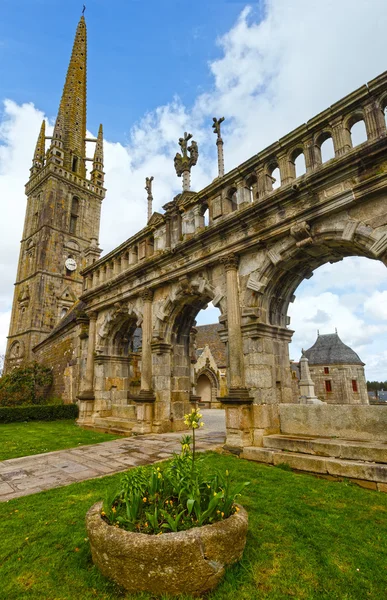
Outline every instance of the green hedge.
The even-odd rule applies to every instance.
[[[0,407],[0,423],[22,422],[31,420],[50,421],[61,419],[74,419],[78,417],[78,406],[75,404],[68,404],[64,405],[44,405],[32,406],[10,407]]]

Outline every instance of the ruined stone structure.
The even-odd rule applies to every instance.
[[[323,401],[334,404],[369,404],[364,368],[364,364],[356,353],[349,347],[343,343],[337,333],[332,334],[318,335],[316,343],[304,353],[308,360],[311,377],[314,383],[316,395]]]
[[[41,141],[26,193],[40,206],[39,229],[33,229],[35,209],[28,209],[17,283],[10,344],[24,343],[26,357],[34,345],[34,356],[51,364],[57,346],[66,345],[67,358],[54,366],[58,382],[71,370],[73,385],[67,387],[69,401],[78,398],[82,425],[138,432],[159,432],[184,429],[183,418],[193,398],[191,332],[197,313],[211,302],[220,309],[221,338],[227,346],[227,392],[220,400],[226,408],[227,444],[233,447],[260,446],[265,435],[281,431],[281,418],[288,426],[290,414],[302,413],[303,424],[308,422],[308,415],[334,408],[336,421],[342,407],[297,405],[293,400],[288,348],[292,335],[287,312],[297,286],[323,264],[336,262],[347,256],[363,256],[387,263],[387,135],[384,111],[387,104],[387,73],[384,73],[224,175],[219,176],[200,192],[190,190],[190,170],[198,159],[198,148],[189,133],[180,139],[181,152],[174,158],[178,176],[183,176],[183,191],[164,206],[164,213],[153,213],[146,227],[99,260],[97,246],[100,203],[104,195],[102,184],[102,132],[97,145],[91,181],[85,179],[83,130],[72,131],[65,105],[71,106],[72,96],[66,87],[51,148],[44,164]],[[61,325],[50,334],[66,285],[80,300]],[[78,255],[72,248],[71,254],[82,266],[82,278],[66,273],[64,262],[69,242],[78,243]],[[365,125],[368,140],[353,148],[350,129],[361,120]],[[26,291],[29,280],[29,313],[19,326],[20,293]],[[323,163],[321,145],[331,137],[336,156]],[[25,254],[31,239],[39,259],[30,266]],[[298,177],[295,159],[303,153],[307,172]],[[85,38],[84,23],[81,19],[74,48]],[[141,354],[134,344],[135,331],[142,327]],[[280,187],[273,189],[273,171],[280,169]],[[68,79],[72,77],[73,69],[87,66],[74,60],[70,64]],[[46,221],[56,221],[55,240]],[[79,216],[74,235],[71,229],[72,215]],[[45,294],[43,307],[36,302],[37,294]],[[366,424],[372,421],[369,413],[360,414]],[[319,416],[319,427],[332,421]],[[72,210],[74,196],[78,199],[78,212]],[[204,213],[209,213],[209,225],[204,227]],[[10,346],[6,359],[13,360]],[[363,406],[364,411],[382,408]],[[87,230],[77,228],[87,222]],[[353,418],[359,431],[362,425]]]

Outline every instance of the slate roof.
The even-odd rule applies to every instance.
[[[346,364],[364,365],[360,358],[349,346],[345,345],[339,337],[337,333],[331,334],[319,335],[314,345],[303,353],[308,359],[310,365],[323,365]]]
[[[223,368],[227,366],[226,353],[226,346],[220,339],[218,332],[223,329],[221,325],[215,323],[215,324],[196,326],[197,331],[196,340],[196,353],[198,358],[207,344],[210,349],[218,368]]]

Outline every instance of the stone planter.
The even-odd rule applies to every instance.
[[[248,522],[247,512],[241,506],[239,512],[223,521],[177,533],[166,533],[162,535],[151,535],[129,532],[107,524],[100,516],[102,501],[90,508],[86,516],[86,525],[90,542],[93,561],[105,576],[112,579],[131,592],[149,591],[155,594],[169,593],[174,594],[184,593],[201,594],[215,587],[224,575],[225,567],[238,561],[242,556],[246,541]]]

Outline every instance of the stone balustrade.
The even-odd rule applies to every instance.
[[[165,214],[154,213],[147,226],[116,249],[84,270],[85,282],[84,291],[95,288],[161,253],[173,251],[174,247],[192,237],[201,235],[207,227],[214,227],[235,212],[250,208],[268,198],[276,199],[284,190],[292,189],[295,194],[300,187],[307,184],[310,177],[334,163],[336,169],[338,160],[345,160],[348,154],[376,142],[387,134],[384,112],[387,105],[387,71],[344,98],[223,176],[217,178],[208,186],[199,192],[184,192],[164,206]],[[364,143],[354,148],[351,135],[352,127],[360,121],[364,123],[367,139]],[[329,139],[333,140],[334,158],[323,163],[321,147]],[[296,162],[301,153],[305,160],[305,173],[298,177]],[[275,182],[274,172],[278,172],[280,181]],[[64,171],[64,177],[72,176]],[[207,212],[209,222],[204,221]],[[50,168],[58,168],[50,164]]]

